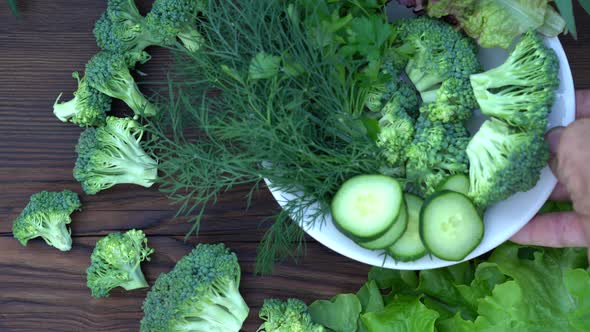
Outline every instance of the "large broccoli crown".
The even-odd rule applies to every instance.
[[[80,79],[79,74],[75,72],[71,75],[78,80],[78,88],[74,95],[73,99],[64,103],[59,103],[60,94],[54,104],[53,109],[54,114],[63,122],[70,121],[81,126],[97,126],[103,124],[106,118],[106,113],[111,109],[111,98],[95,89],[88,84],[85,78]]]
[[[74,176],[81,184],[84,191],[88,194],[94,194],[118,184],[128,183],[149,187],[153,184],[157,176],[157,162],[147,155],[140,145],[143,131],[137,122],[129,118],[107,117],[105,125],[97,128],[88,128],[81,134],[76,149],[78,156],[74,170]]]
[[[20,241],[22,245],[26,246],[28,241],[34,238],[39,237],[43,238],[47,244],[56,248],[62,251],[67,251],[71,249],[72,240],[70,230],[65,226],[71,222],[70,214],[74,211],[80,209],[81,204],[77,194],[69,190],[65,190],[61,192],[53,192],[43,191],[32,195],[29,202],[13,224],[13,234],[16,239]]]
[[[409,180],[416,184],[415,191],[428,195],[434,192],[439,186],[442,180],[450,175],[467,173],[468,169],[468,159],[465,151],[466,147],[469,142],[469,134],[466,128],[460,123],[446,123],[439,121],[430,121],[428,114],[428,110],[423,109],[415,127],[416,132],[412,143],[407,150],[407,156],[408,160],[406,165],[407,177]],[[431,107],[430,104],[422,107]]]
[[[170,273],[161,274],[147,296],[143,305],[144,317],[141,322],[141,331],[211,331],[238,332],[250,311],[239,292],[240,270],[237,257],[222,244],[199,244],[193,251],[181,259]]]
[[[276,299],[269,299],[265,300],[263,305],[259,312],[260,318],[265,321],[256,332],[324,332],[326,328],[313,322],[310,315],[306,304],[300,300],[291,298],[284,301]]]
[[[481,66],[477,58],[477,48],[474,42],[445,22],[427,17],[421,17],[414,19],[406,19],[395,22],[395,26],[400,39],[404,44],[399,48],[414,49],[406,67],[406,73],[421,94],[433,89],[446,80],[453,77],[458,78],[466,77],[481,70]]]
[[[86,77],[90,86],[107,95],[124,101],[136,114],[146,116],[153,116],[156,112],[156,107],[148,101],[139,89],[128,68],[134,67],[137,62],[144,63],[148,61],[151,57],[145,52],[117,53],[113,52],[103,51],[95,55],[86,65]]]
[[[528,31],[517,44],[504,64],[489,71],[471,76],[471,83],[481,110],[484,114],[499,118],[511,125],[527,129],[546,129],[548,111],[554,100],[554,91],[559,85],[558,73],[559,69],[559,61],[554,51],[544,45],[543,39],[533,31]]]
[[[473,114],[473,110],[477,109],[478,105],[468,78],[451,78],[444,81],[438,89],[429,91],[422,95],[423,103],[434,103],[437,105],[430,105],[423,109],[428,111],[429,119],[433,121],[454,122],[462,122],[470,118]]]
[[[469,194],[476,204],[483,208],[509,197],[516,192],[526,192],[535,186],[539,179],[541,170],[545,167],[548,159],[548,149],[542,131],[523,132],[516,130],[499,120],[494,119],[486,121],[472,139],[467,147],[467,153],[470,164],[470,179],[471,185]]]
[[[201,1],[189,0],[156,0],[153,5],[151,10],[146,17],[147,26],[152,30],[156,31],[162,35],[167,44],[173,44],[176,38],[180,38],[188,49],[193,51],[198,49],[202,40],[200,33],[196,29],[196,21],[198,12],[204,9]]]
[[[127,290],[131,290],[135,289],[149,287],[141,270],[140,264],[145,260],[149,260],[149,256],[155,251],[147,246],[147,239],[143,231],[134,229],[123,233],[112,233],[98,241],[91,256],[91,264],[87,270],[87,285],[90,289],[93,297],[108,297],[110,290],[117,287],[122,287]]]

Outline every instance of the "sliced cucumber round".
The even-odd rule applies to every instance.
[[[457,174],[448,177],[442,184],[439,189],[441,191],[448,190],[460,193],[466,195],[468,194],[470,187],[470,179],[466,175],[462,174]]]
[[[357,240],[366,241],[377,239],[383,235],[391,228],[402,208],[403,194],[401,186],[398,181],[390,177],[382,175],[360,175],[347,180],[336,193],[331,204],[332,215],[336,226],[350,237]]]
[[[477,247],[483,238],[484,230],[484,225],[476,207],[468,197],[460,193],[451,191],[441,191],[433,195],[426,200],[420,214],[420,233],[422,240],[428,251],[438,258],[451,261],[458,261],[462,260]]]
[[[420,214],[423,204],[423,200],[419,197],[415,195],[406,193],[404,195],[408,217],[407,228],[401,237],[392,245],[386,249],[386,252],[395,259],[403,262],[412,261],[423,257],[426,253],[426,248],[422,242],[420,235],[419,228]]]
[[[390,229],[377,239],[365,242],[361,241],[357,242],[360,246],[370,250],[384,249],[389,247],[399,239],[406,230],[408,221],[408,216],[407,209],[404,203],[394,223],[390,228]]]

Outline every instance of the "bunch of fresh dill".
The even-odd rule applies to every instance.
[[[241,5],[233,1],[211,1],[206,16],[200,23],[200,29],[205,41],[201,49],[192,53],[184,51],[176,54],[174,69],[169,80],[170,93],[160,105],[162,109],[159,117],[152,119],[147,127],[151,137],[149,144],[159,158],[161,190],[180,206],[179,213],[196,215],[192,231],[198,231],[199,221],[206,207],[215,202],[220,194],[238,185],[252,185],[248,201],[264,179],[268,179],[274,188],[296,195],[277,216],[260,244],[257,261],[257,272],[271,272],[274,262],[289,256],[296,257],[302,247],[304,233],[297,223],[302,223],[304,214],[313,204],[320,207],[311,211],[314,222],[322,222],[322,216],[329,211],[330,198],[344,181],[354,175],[379,172],[383,164],[379,152],[360,119],[367,92],[362,71],[367,65],[367,59],[352,52],[340,52],[330,43],[322,46],[308,28],[323,26],[322,17],[308,14],[320,11],[307,7],[305,14],[297,3],[306,2],[308,7],[315,2],[306,0],[286,1],[251,0]]]

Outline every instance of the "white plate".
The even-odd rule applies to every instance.
[[[523,227],[538,211],[547,199],[555,186],[557,181],[547,166],[542,172],[540,180],[533,189],[525,193],[518,193],[506,200],[488,208],[484,216],[485,234],[481,244],[464,260],[468,260],[483,254],[502,244]],[[307,216],[299,222],[306,232],[313,238],[327,247],[340,254],[350,258],[370,265],[402,270],[419,270],[437,268],[452,265],[458,263],[427,256],[412,262],[397,262],[389,257],[385,258],[382,250],[374,251],[368,250],[359,246],[343,234],[334,226],[331,216],[327,215],[324,222],[315,222]],[[569,64],[561,44],[558,38],[546,38],[545,43],[555,51],[559,59],[560,66],[559,77],[561,83],[556,93],[556,100],[549,117],[549,127],[565,126],[575,120],[575,93]],[[480,49],[480,59],[485,69],[490,69],[504,62],[507,56],[507,51],[500,49]],[[281,206],[295,196],[273,189],[271,184],[267,182],[274,197]],[[483,120],[481,114],[476,114],[470,124],[470,129],[476,129]],[[405,11],[397,11],[403,16],[408,15]]]

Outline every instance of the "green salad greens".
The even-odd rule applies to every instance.
[[[590,273],[585,249],[557,249],[524,247],[507,243],[497,248],[487,259],[479,259],[445,268],[418,272],[373,268],[369,273],[368,282],[355,294],[340,294],[329,300],[317,300],[308,307],[314,321],[335,332],[432,331],[446,332],[505,331],[588,331],[590,327],[590,301],[586,298],[590,291]]]

